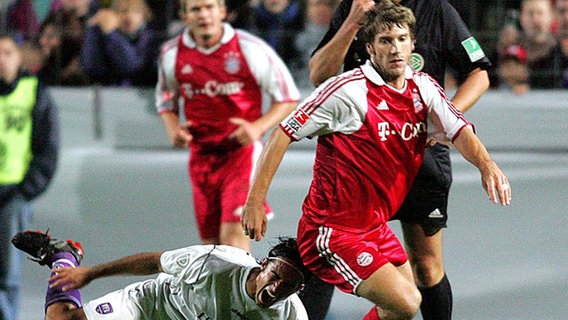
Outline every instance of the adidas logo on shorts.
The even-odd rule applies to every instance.
[[[428,215],[429,218],[442,218],[444,217],[441,213],[439,209],[437,208]]]

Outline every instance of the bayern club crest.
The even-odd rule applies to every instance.
[[[230,52],[225,55],[225,64],[224,62],[225,71],[230,74],[234,74],[238,73],[241,69],[241,64],[239,59],[237,53],[233,52]]]
[[[417,90],[413,90],[412,95],[413,99],[414,109],[415,113],[418,113],[422,111],[424,107],[423,108],[423,104],[421,102],[420,95],[415,91]]]
[[[370,253],[366,252],[361,252],[357,257],[357,262],[360,266],[365,267],[370,265],[373,261],[373,257]]]

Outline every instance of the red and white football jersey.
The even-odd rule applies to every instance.
[[[159,60],[159,77],[156,93],[157,108],[159,113],[168,112],[179,113],[179,106],[183,107],[185,118],[192,121],[191,133],[195,136],[191,147],[207,146],[217,148],[230,147],[238,141],[226,138],[236,127],[227,120],[235,116],[252,122],[262,115],[262,98],[263,92],[270,96],[273,102],[284,102],[299,101],[300,94],[287,67],[271,47],[258,37],[241,30],[236,30],[224,23],[224,33],[220,43],[209,49],[199,48],[190,36],[187,29],[179,36],[164,44]]]
[[[279,125],[293,140],[318,136],[313,180],[303,206],[304,217],[316,224],[354,232],[364,232],[388,221],[400,206],[411,186],[420,166],[428,133],[441,140],[441,133],[452,142],[463,128],[469,124],[447,98],[440,87],[426,74],[413,72],[409,67],[405,70],[406,86],[400,91],[386,84],[368,61],[366,65],[330,79],[320,86],[285,119]]]

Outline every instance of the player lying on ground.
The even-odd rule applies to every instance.
[[[308,319],[304,307],[295,292],[303,288],[304,281],[311,275],[301,262],[295,238],[281,238],[260,264],[246,251],[226,245],[198,245],[166,252],[140,253],[103,264],[87,267],[79,266],[84,253],[79,242],[63,241],[52,238],[48,234],[35,231],[27,231],[16,234],[12,241],[17,248],[31,255],[34,261],[51,268],[45,306],[46,319],[70,320],[93,319],[253,319]],[[82,305],[80,289],[95,279],[117,275],[147,275],[161,273],[155,278],[133,284]]]

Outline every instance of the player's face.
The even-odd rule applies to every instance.
[[[540,35],[545,35],[550,33],[554,19],[554,15],[550,1],[544,0],[538,1],[530,1],[523,3],[519,19],[520,19],[520,23],[524,31],[531,37],[536,37]]]
[[[192,36],[199,46],[208,47],[215,45],[219,42],[223,34],[222,22],[226,16],[226,9],[224,6],[220,6],[217,0],[185,0],[185,9],[182,13],[182,18],[189,27]]]
[[[21,55],[19,50],[16,44],[12,39],[8,38],[0,38],[0,79],[6,82],[10,82],[14,81],[17,76],[19,69],[21,65]]]
[[[411,54],[414,48],[414,44],[408,27],[395,26],[389,27],[385,26],[377,33],[373,41],[367,44],[367,50],[370,56],[371,61],[374,67],[384,80],[389,84],[397,88],[401,88],[404,84],[404,71],[410,59]]]
[[[264,308],[269,307],[275,303],[286,298],[300,289],[302,285],[302,275],[295,269],[285,262],[278,260],[268,260],[264,259],[261,270],[256,280],[256,287],[255,300],[257,305]]]

